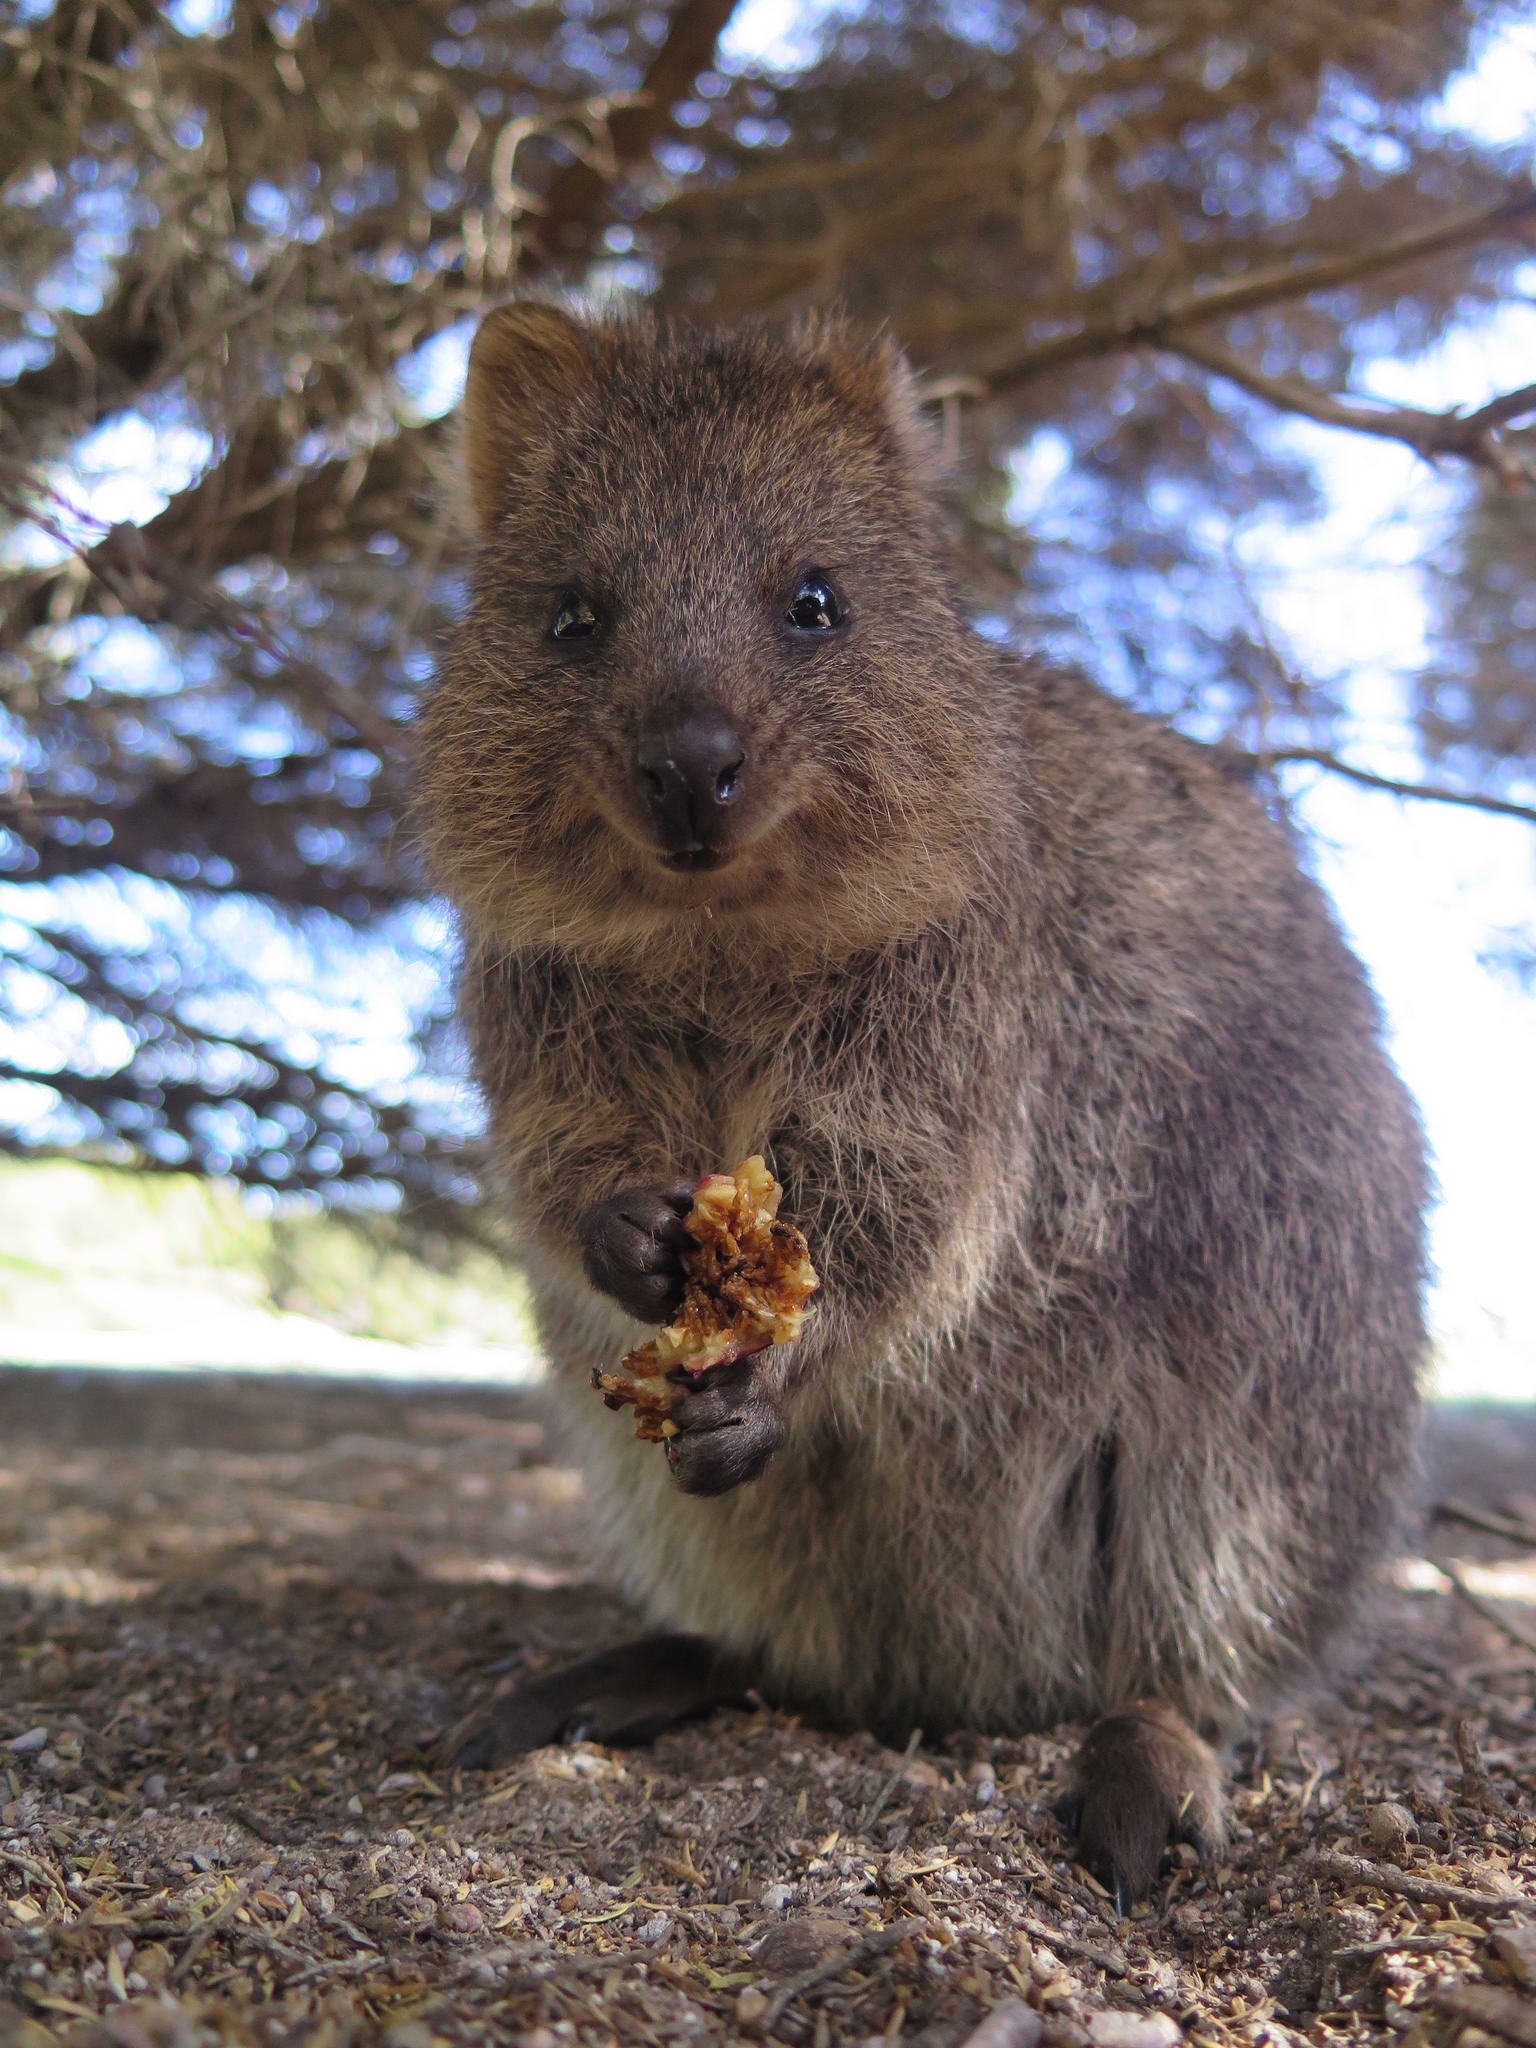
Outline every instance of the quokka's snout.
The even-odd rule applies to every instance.
[[[634,782],[642,809],[665,865],[684,870],[703,870],[720,866],[735,848],[753,808],[749,786],[754,780],[748,747],[725,708],[708,702],[670,706],[645,723],[634,752]]]
[[[796,659],[846,638],[847,613],[828,572],[810,568],[781,590],[732,593],[731,652],[710,665],[719,670],[687,689],[668,691],[641,709],[632,751],[621,745],[620,776],[628,826],[668,869],[681,873],[714,871],[760,840],[798,804],[804,778],[796,773],[799,757],[782,716],[783,685],[774,657]]]

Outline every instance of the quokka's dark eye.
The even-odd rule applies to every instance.
[[[590,637],[598,633],[600,622],[594,609],[578,591],[568,590],[561,594],[550,629],[552,638],[564,641]]]
[[[802,578],[785,615],[787,623],[800,632],[825,632],[833,630],[842,623],[843,611],[837,596],[828,579],[818,570],[810,570]]]

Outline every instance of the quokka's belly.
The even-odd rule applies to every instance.
[[[862,1724],[1018,1728],[1095,1706],[1097,1695],[1088,1637],[1092,1532],[1078,1527],[1049,1459],[957,1472],[936,1442],[879,1423],[851,1437],[804,1401],[792,1418],[790,1439],[762,1479],[718,1499],[683,1496],[672,1484],[659,1445],[636,1442],[623,1417],[606,1412],[574,1375],[560,1375],[552,1391],[564,1437],[582,1467],[603,1545],[626,1592],[657,1623],[694,1630],[758,1660],[769,1692]]]

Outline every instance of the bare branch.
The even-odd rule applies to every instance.
[[[716,44],[735,9],[736,0],[683,0],[671,17],[666,37],[644,74],[641,90],[634,101],[614,111],[607,121],[607,137],[614,161],[608,167],[581,156],[557,173],[545,192],[542,212],[533,227],[523,266],[525,273],[583,256],[609,217],[616,171],[644,161],[656,141],[672,126],[672,108],[710,61]]]
[[[1454,456],[1495,473],[1506,484],[1529,484],[1531,469],[1498,439],[1502,426],[1536,412],[1536,383],[1511,392],[1470,413],[1455,411],[1444,413],[1322,393],[1296,380],[1269,377],[1214,341],[1178,331],[1165,336],[1160,346],[1234,383],[1271,404],[1327,425],[1403,442],[1427,460]]]
[[[1075,361],[1132,348],[1165,345],[1178,330],[1217,319],[1228,319],[1338,287],[1499,234],[1536,220],[1536,192],[1529,192],[1364,246],[1357,245],[1307,262],[1256,270],[1177,293],[1145,312],[1131,308],[1041,344],[989,372],[987,383],[994,397]]]
[[[1480,1597],[1468,1584],[1460,1567],[1453,1560],[1437,1556],[1429,1560],[1450,1582],[1456,1593],[1473,1612],[1527,1652],[1536,1653],[1536,1636],[1519,1621],[1503,1613],[1491,1602]]]
[[[1260,770],[1291,762],[1309,763],[1365,786],[1403,797],[1452,804],[1518,819],[1536,825],[1536,807],[1497,797],[1455,789],[1450,786],[1407,782],[1389,778],[1347,763],[1328,750],[1297,747],[1254,753],[1228,752],[1227,758]]]
[[[1435,1502],[1432,1511],[1432,1519],[1455,1522],[1501,1538],[1526,1548],[1536,1549],[1536,1524],[1505,1515],[1493,1513],[1458,1500],[1447,1499]]]
[[[182,609],[239,644],[252,647],[271,660],[300,698],[339,718],[386,764],[399,761],[405,744],[403,732],[349,686],[289,652],[267,623],[170,559],[150,551],[141,529],[125,523],[110,527],[93,547],[79,543],[59,520],[0,485],[0,505],[16,519],[34,524],[64,545],[129,615],[153,624],[167,616],[166,597],[174,598]],[[80,520],[83,516],[53,491],[45,493],[66,514]]]

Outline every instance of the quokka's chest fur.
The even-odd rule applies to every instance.
[[[995,1257],[1025,1186],[1020,1148],[1032,1055],[1013,959],[979,918],[971,927],[923,933],[867,956],[777,976],[706,942],[687,971],[640,979],[627,963],[585,963],[579,973],[556,957],[498,959],[467,978],[481,1069],[488,1079],[499,1160],[530,1239],[569,1246],[575,1217],[588,1202],[626,1184],[714,1171],[760,1149],[785,1187],[785,1210],[812,1239],[825,1287],[818,1314],[828,1343],[853,1337],[846,1306],[856,1296],[863,1337],[883,1309],[900,1303],[909,1316],[925,1301],[934,1315],[968,1263],[967,1293]]]

